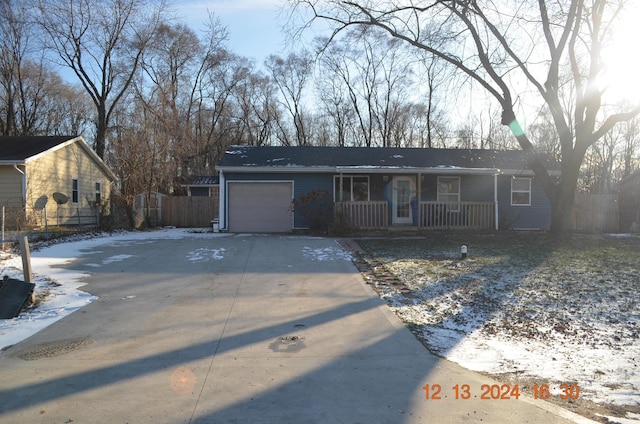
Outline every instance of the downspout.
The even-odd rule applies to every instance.
[[[21,174],[22,174],[22,182],[21,186],[22,190],[22,195],[23,205],[25,208],[25,214],[26,212],[26,172],[25,174],[26,169],[23,171],[19,169],[17,164],[15,163],[14,162],[13,167],[14,169]]]
[[[220,228],[226,230],[228,229],[226,221],[226,205],[227,201],[226,194],[226,185],[223,171],[221,169],[219,172],[219,222]]]
[[[499,221],[498,200],[498,196],[497,192],[498,182],[498,173],[494,174],[494,199],[495,229],[496,231],[499,230]]]
[[[421,184],[422,176],[421,172],[418,172],[417,181],[417,191],[416,195],[417,213],[417,228],[420,228],[422,222],[421,211],[420,203],[422,195],[422,186]]]
[[[343,195],[343,190],[344,192],[343,183],[343,175],[342,171],[340,171],[339,178],[339,205],[340,203],[339,212],[337,218],[340,224],[343,219],[344,212]]]

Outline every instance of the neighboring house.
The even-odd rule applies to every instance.
[[[115,175],[89,146],[82,137],[64,136],[23,136],[21,137],[0,137],[0,204],[9,211],[7,215],[15,226],[31,225],[44,226],[46,217],[48,225],[73,225],[94,223],[99,206],[107,204],[111,191],[111,183],[117,179]]]
[[[361,229],[386,229],[392,227],[443,228],[479,228],[548,229],[550,225],[550,203],[528,166],[523,151],[468,150],[464,149],[372,148],[231,146],[217,165],[220,178],[220,229],[234,232],[284,232],[312,227],[308,204],[313,202],[318,209],[330,204],[330,221],[335,225],[344,225]]]
[[[620,181],[619,186],[618,206],[619,208],[619,231],[624,232],[630,231],[635,232],[640,231],[640,170],[632,173]]]
[[[181,186],[186,187],[188,191],[188,196],[193,197],[197,197],[201,196],[208,197],[217,197],[219,194],[219,175],[206,175],[204,176],[196,176],[190,177],[186,183]]]

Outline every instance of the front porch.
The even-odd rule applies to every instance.
[[[410,223],[402,225],[422,229],[497,229],[496,202],[452,202],[422,201],[418,202],[414,200],[409,208],[404,212]],[[392,203],[388,201],[346,201],[334,203],[334,216],[350,228],[361,230],[385,230],[393,227],[391,216]]]

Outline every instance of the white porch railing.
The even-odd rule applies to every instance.
[[[495,229],[495,206],[493,202],[446,202],[422,201],[412,212],[418,214],[413,221],[416,226],[423,229]],[[385,201],[336,202],[334,209],[336,219],[342,219],[344,224],[352,228],[370,230],[387,229],[389,225],[389,203]]]
[[[388,228],[388,202],[384,201],[357,201],[353,202],[336,202],[334,209],[336,218],[343,220],[344,224],[352,228],[371,230],[384,229]]]
[[[419,211],[418,226],[421,228],[431,228],[442,229],[446,228],[479,229],[485,228],[490,229],[495,228],[495,206],[493,202],[446,202],[424,201],[419,203]]]

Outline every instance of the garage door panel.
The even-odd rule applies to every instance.
[[[288,232],[292,230],[292,213],[291,209],[292,195],[292,182],[229,182],[228,186],[229,212],[229,231],[234,232]]]

